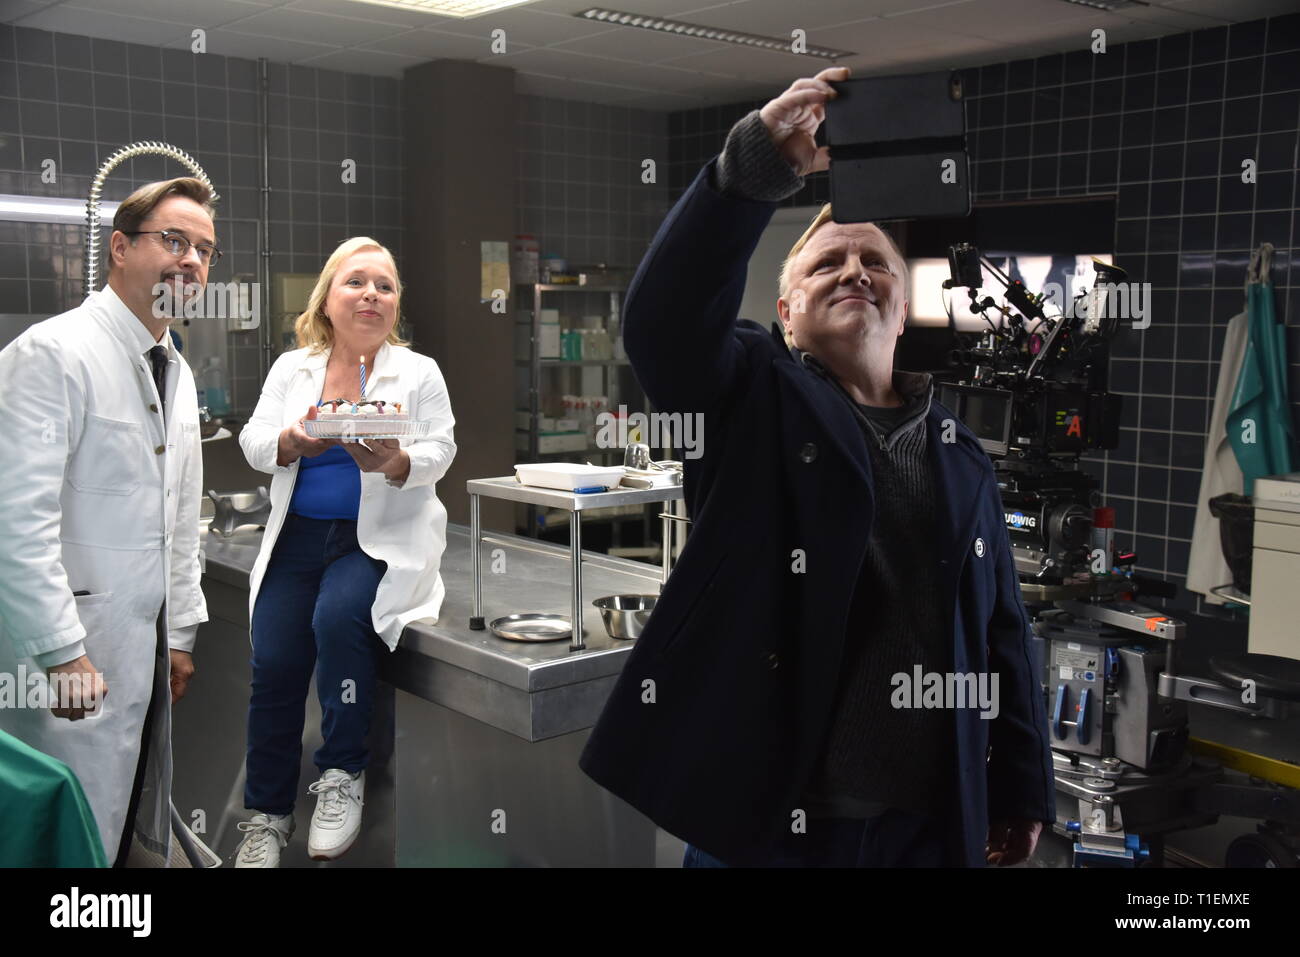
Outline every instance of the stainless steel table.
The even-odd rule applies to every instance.
[[[585,646],[583,591],[583,562],[581,543],[581,515],[584,510],[682,500],[684,496],[682,485],[650,489],[618,488],[603,492],[585,493],[521,485],[513,475],[467,481],[466,486],[470,496],[471,521],[470,534],[473,595],[473,612],[469,620],[471,630],[482,630],[486,627],[483,613],[481,547],[483,539],[480,517],[480,496],[561,509],[569,511],[571,579],[570,623],[572,627],[570,645],[571,650],[582,650]],[[672,521],[679,517],[663,511],[663,555],[661,580],[666,582],[670,572],[672,545]],[[540,608],[519,608],[515,613],[540,612]]]

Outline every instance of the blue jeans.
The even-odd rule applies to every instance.
[[[780,867],[943,867],[943,822],[935,818],[894,809],[890,809],[870,819],[812,818],[808,819],[806,834],[785,833],[761,866]],[[682,867],[726,867],[731,866],[688,843]]]
[[[288,513],[261,583],[252,621],[252,688],[248,718],[245,808],[272,814],[289,814],[295,805],[307,695],[314,670],[321,709],[323,745],[313,757],[319,771],[336,768],[355,773],[368,765],[367,737],[372,710],[377,654],[384,646],[371,625],[371,607],[387,564],[366,555],[358,546],[355,521],[313,519]]]

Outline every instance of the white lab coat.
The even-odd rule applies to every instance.
[[[151,686],[156,707],[135,833],[147,849],[170,856],[171,730],[169,655],[157,662],[157,616],[165,601],[169,647],[191,651],[198,623],[207,620],[198,552],[202,461],[196,393],[191,371],[166,336],[160,344],[108,286],[78,307],[29,328],[0,353],[0,452],[9,463],[7,488],[0,498],[0,673],[44,673],[41,665],[70,660],[83,651],[103,674],[109,689],[98,716],[73,722],[38,708],[0,708],[0,726],[30,745],[67,763],[80,778],[110,860],[116,855],[133,784]],[[168,349],[166,425],[158,411],[158,396],[146,350],[157,343]]]
[[[415,619],[438,619],[445,591],[439,570],[446,541],[446,511],[435,492],[435,483],[444,476],[455,455],[454,422],[446,385],[435,360],[405,348],[383,344],[368,371],[366,396],[399,403],[412,421],[433,421],[431,435],[419,440],[400,440],[411,461],[409,476],[400,488],[391,487],[381,473],[362,473],[357,528],[358,544],[367,555],[388,563],[372,606],[372,626],[391,651],[395,649],[404,627]],[[329,351],[312,354],[305,348],[282,354],[270,370],[254,414],[238,435],[250,466],[274,475],[270,490],[271,512],[250,579],[249,613],[251,622],[260,584],[289,508],[301,459],[286,466],[277,466],[278,440],[283,429],[304,416],[309,406],[334,396],[322,396]]]
[[[1246,350],[1248,335],[1248,316],[1243,312],[1231,320],[1226,331],[1215,398],[1212,409],[1190,551],[1186,586],[1188,590],[1200,593],[1208,604],[1225,604],[1224,600],[1210,593],[1211,588],[1232,583],[1233,578],[1222,552],[1220,522],[1209,510],[1209,499],[1224,493],[1242,494],[1244,487],[1243,475],[1226,432],[1226,421]]]

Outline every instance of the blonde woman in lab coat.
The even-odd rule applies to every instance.
[[[236,867],[275,867],[293,831],[306,695],[314,671],[321,708],[323,745],[313,756],[321,777],[307,789],[318,797],[308,839],[308,854],[315,860],[336,859],[354,843],[361,825],[369,728],[377,654],[393,651],[408,621],[437,617],[445,592],[438,568],[445,545],[446,513],[434,490],[455,456],[454,420],[444,379],[434,359],[413,352],[396,334],[401,287],[393,256],[375,240],[360,236],[343,242],[329,257],[296,327],[299,349],[283,354],[271,368],[254,414],[238,438],[251,466],[274,475],[270,493],[272,510],[249,583],[253,678],[248,723],[245,806],[255,813],[238,827],[247,833],[237,853]],[[432,421],[430,436],[416,440],[370,440],[364,444],[309,437],[302,423],[317,416],[320,402],[361,399],[360,365],[365,356],[365,398],[401,404],[411,421]]]

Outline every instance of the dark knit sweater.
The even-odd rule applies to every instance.
[[[794,348],[791,353],[808,373],[824,378],[851,407],[866,437],[875,491],[873,526],[848,615],[835,706],[822,751],[801,803],[810,816],[870,817],[890,807],[941,814],[954,754],[953,715],[945,709],[893,708],[893,675],[901,673],[911,679],[918,664],[924,673],[951,671],[951,632],[939,601],[939,568],[934,546],[935,477],[927,452],[925,419],[934,389],[929,376],[895,371],[893,387],[906,401],[899,408],[879,408],[857,403],[815,358]],[[716,186],[721,192],[776,203],[804,185],[776,149],[757,110],[733,125],[717,165]]]
[[[930,376],[896,371],[892,386],[906,401],[898,410],[859,405],[809,356],[794,350],[805,366],[824,376],[857,412],[870,455],[875,498],[872,528],[847,620],[835,709],[823,750],[805,795],[809,816],[866,817],[890,807],[928,813],[941,813],[953,756],[952,713],[944,709],[894,708],[892,676],[903,673],[912,682],[916,665],[925,673],[951,671],[951,633],[937,598],[940,593],[934,527],[935,481],[927,450],[926,420],[932,395]]]

